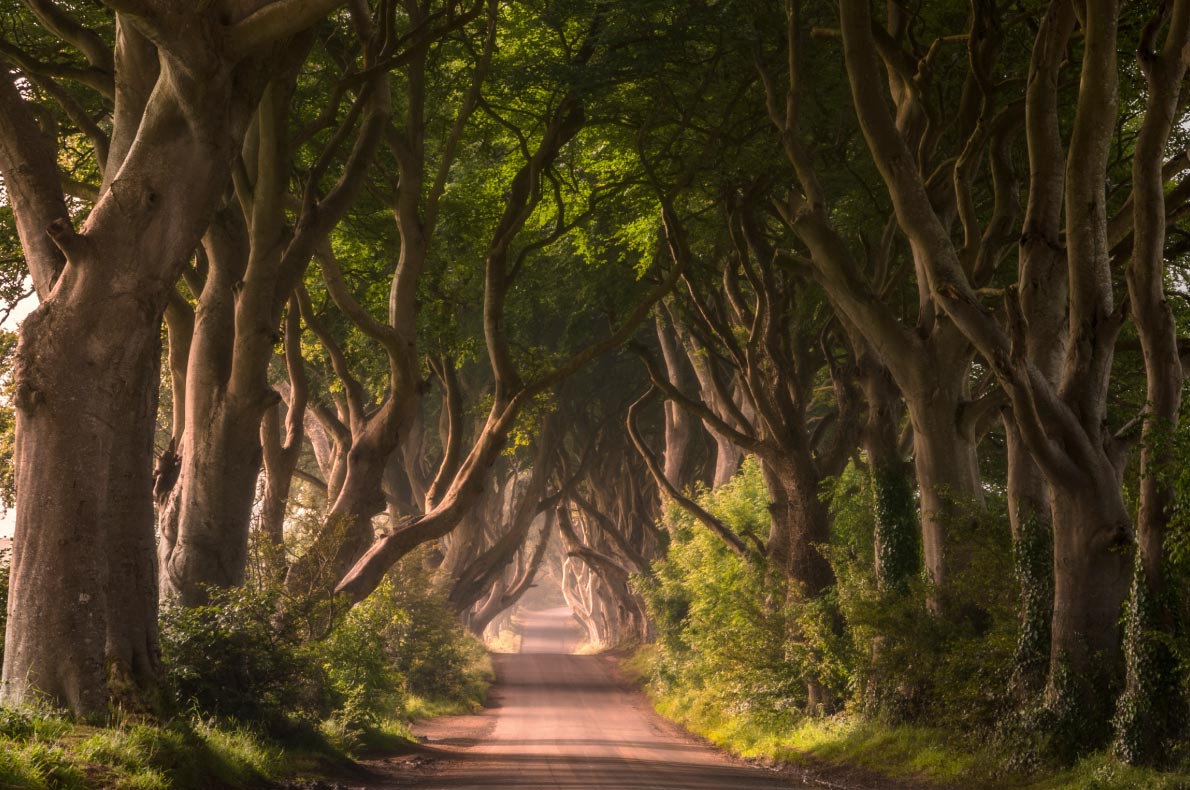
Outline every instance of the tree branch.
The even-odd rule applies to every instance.
[[[679,491],[665,475],[658,461],[642,438],[637,427],[636,413],[657,392],[656,387],[652,387],[628,409],[626,425],[631,440],[660,488],[672,499],[695,518],[723,540],[730,550],[746,560],[751,558],[746,544],[726,525],[703,508],[696,502]]]
[[[233,25],[228,33],[230,48],[239,57],[244,57],[309,28],[343,4],[345,0],[274,0]]]
[[[83,238],[75,234],[59,180],[56,146],[39,127],[29,106],[13,83],[11,75],[5,72],[0,78],[0,169],[16,221],[18,233],[29,270],[39,297],[43,301],[48,298],[55,282],[66,263],[65,247]]]

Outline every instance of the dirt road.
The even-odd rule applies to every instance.
[[[806,786],[854,790],[891,786],[848,780],[844,783],[813,773],[781,774],[740,763],[691,738],[658,717],[639,694],[622,686],[605,657],[569,655],[579,635],[567,609],[533,613],[526,619],[521,655],[495,655],[498,680],[493,690],[492,707],[477,716],[438,720],[425,725],[420,733],[430,750],[412,765],[375,766],[395,780],[387,787],[413,787],[423,790],[594,790],[601,787],[618,790],[767,790]]]

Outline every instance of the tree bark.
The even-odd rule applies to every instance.
[[[946,610],[945,596],[952,575],[962,568],[961,546],[950,536],[961,520],[976,518],[981,501],[974,446],[959,428],[957,416],[962,397],[953,387],[921,394],[905,395],[914,439],[914,464],[920,499],[922,549],[925,567],[937,594],[931,597],[931,605],[937,614]],[[952,385],[959,384],[950,376]]]
[[[156,571],[143,550],[153,539],[150,476],[155,405],[144,393],[155,388],[160,352],[160,322],[174,279],[192,248],[226,176],[231,129],[223,128],[230,99],[229,69],[220,69],[200,88],[184,77],[185,70],[165,56],[162,80],[145,110],[140,129],[144,144],[132,152],[78,234],[62,220],[50,229],[67,262],[52,288],[43,282],[41,305],[23,324],[17,367],[17,518],[3,698],[10,705],[31,700],[37,692],[81,715],[101,714],[116,697],[149,688],[154,682],[156,647],[151,584],[143,579]],[[21,181],[10,160],[0,165],[9,184]],[[184,176],[188,190],[169,190],[167,181]],[[196,113],[216,128],[190,125]]]
[[[1174,317],[1165,296],[1166,215],[1164,153],[1178,116],[1181,88],[1190,58],[1190,2],[1174,2],[1164,44],[1158,49],[1155,42],[1170,10],[1164,3],[1143,30],[1137,56],[1148,87],[1145,115],[1133,157],[1133,254],[1126,274],[1131,308],[1144,356],[1147,400],[1142,438],[1137,536],[1139,554],[1128,613],[1126,690],[1118,705],[1116,751],[1131,762],[1154,762],[1165,757],[1167,741],[1185,734],[1185,695],[1177,674],[1178,661],[1167,640],[1181,632],[1180,613],[1170,594],[1165,562],[1166,540],[1176,493],[1172,479],[1179,461],[1171,438],[1179,419],[1184,380]]]
[[[663,454],[663,467],[666,478],[680,491],[685,490],[692,481],[693,454],[694,420],[684,409],[668,401],[664,404],[665,416],[665,450]],[[656,317],[656,329],[669,381],[677,389],[685,391],[687,377],[672,333],[663,320],[659,311]]]
[[[266,389],[252,393],[231,390],[229,364],[236,338],[236,286],[243,281],[249,257],[248,231],[237,206],[230,206],[220,211],[207,234],[208,275],[198,306],[188,368],[184,435],[179,451],[182,460],[179,479],[162,510],[158,551],[162,599],[188,607],[205,603],[210,588],[236,587],[243,581],[247,557],[248,529],[261,463],[259,424],[269,403]],[[264,338],[271,352],[272,339]]]
[[[898,432],[899,392],[886,368],[867,351],[863,349],[859,355],[859,377],[867,404],[867,419],[859,438],[868,464],[874,502],[874,532],[875,572],[878,588],[884,592],[904,593],[921,568],[919,529],[912,476],[907,461],[901,456]]]
[[[290,298],[285,322],[284,339],[284,352],[289,379],[289,393],[284,423],[285,431],[282,437],[281,404],[266,412],[261,428],[265,482],[260,515],[260,533],[272,548],[281,573],[286,568],[284,526],[292,480],[303,449],[308,389],[304,364],[301,354],[301,332],[299,308],[296,298]]]
[[[150,468],[156,407],[155,384],[161,343],[152,319],[131,295],[119,299],[89,301],[88,309],[71,309],[56,299],[46,302],[24,321],[19,357],[18,438],[15,454],[19,498],[9,594],[10,605],[4,656],[3,701],[14,706],[42,696],[83,716],[101,715],[115,702],[137,709],[151,701],[159,663]],[[122,334],[123,344],[109,349],[92,338]],[[140,311],[140,325],[129,326]],[[71,493],[63,495],[64,480]]]
[[[797,594],[811,599],[819,595],[834,583],[834,572],[819,548],[830,542],[830,521],[825,506],[819,498],[819,482],[810,458],[792,455],[762,462],[762,470],[770,500],[771,529],[767,546],[767,559],[770,567],[798,586]]]
[[[1091,485],[1105,486],[1096,490],[1080,486],[1070,489],[1054,487],[1054,562],[1055,572],[1051,654],[1047,695],[1053,704],[1075,704],[1084,718],[1077,722],[1100,740],[1105,734],[1102,729],[1111,715],[1113,694],[1120,686],[1120,616],[1131,577],[1131,564],[1128,557],[1132,543],[1131,520],[1115,494],[1120,483],[1115,479],[1093,481]]]
[[[1054,600],[1053,529],[1049,491],[1041,472],[1020,435],[1019,428],[1009,414],[1004,420],[1006,443],[1008,513],[1013,536],[1014,562],[1020,593],[1020,634],[1014,658],[1010,689],[1019,702],[1026,703],[1044,689],[1049,666]]]
[[[229,200],[207,233],[206,250],[210,268],[200,297],[187,377],[187,408],[181,478],[162,515],[160,555],[162,597],[190,607],[206,602],[208,589],[239,585],[244,577],[252,509],[263,458],[260,431],[264,414],[282,401],[269,383],[268,374],[283,309],[313,253],[354,201],[389,117],[387,82],[383,75],[371,78],[368,109],[337,183],[316,205],[306,199],[295,231],[286,228],[284,203],[289,165],[288,118],[297,64],[306,50],[295,43],[288,66],[265,89],[247,149],[254,152],[252,186],[237,180],[237,200]],[[348,115],[347,128],[354,124],[354,115]]]

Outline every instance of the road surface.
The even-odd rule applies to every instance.
[[[687,736],[659,718],[639,694],[625,687],[615,676],[606,657],[569,655],[578,639],[578,628],[566,609],[530,613],[525,617],[521,655],[494,655],[497,677],[490,708],[480,715],[430,722],[421,733],[434,756],[417,779],[406,774],[399,786],[430,790],[593,790],[603,788],[619,790],[766,790],[811,786],[841,788],[874,787],[776,773],[740,763]]]

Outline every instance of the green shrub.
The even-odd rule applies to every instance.
[[[20,711],[9,708],[0,708],[0,738],[9,739],[25,739],[33,735],[35,731],[33,715],[27,711]]]
[[[164,609],[161,618],[164,687],[176,718],[157,724],[135,721],[99,729],[74,725],[60,715],[34,710],[0,709],[0,789],[60,790],[107,787],[127,790],[257,786],[284,773],[295,749],[325,755],[334,751],[353,753],[379,746],[389,747],[409,735],[403,720],[410,715],[431,715],[463,710],[483,699],[490,676],[483,663],[484,648],[460,626],[444,596],[435,590],[421,552],[403,561],[368,600],[338,616],[317,638],[311,638],[311,608],[283,595],[279,581],[258,577],[241,589],[214,591],[205,607]],[[291,605],[300,615],[286,616]]]
[[[334,712],[322,728],[340,748],[352,750],[369,730],[375,729],[383,719],[402,709],[404,680],[397,667],[392,648],[395,631],[403,627],[411,617],[393,601],[390,581],[386,580],[369,598],[349,611],[335,626],[326,639],[308,646],[309,653],[325,673],[335,700]]]
[[[749,563],[727,550],[721,541],[680,512],[667,513],[673,539],[666,557],[655,564],[649,577],[636,580],[656,626],[658,646],[651,679],[662,696],[686,695],[692,706],[747,715],[750,721],[779,728],[792,726],[806,715],[807,685],[814,681],[843,704],[900,721],[927,721],[965,731],[991,731],[1003,713],[1017,630],[1010,536],[1001,502],[991,501],[985,509],[960,511],[969,514],[951,527],[951,536],[965,550],[947,592],[946,617],[933,616],[926,605],[933,592],[921,574],[886,592],[878,589],[875,572],[873,488],[864,471],[852,466],[831,485],[828,498],[833,523],[831,545],[823,547],[836,573],[837,585],[811,601],[787,594],[769,578],[762,563]],[[765,535],[769,527],[768,498],[758,462],[749,459],[730,483],[700,496],[700,503],[737,531]]]
[[[161,629],[166,686],[176,710],[199,717],[248,724],[274,732],[286,732],[296,727],[310,732],[318,725],[341,748],[351,750],[387,719],[402,717],[414,697],[430,701],[432,705],[466,704],[482,696],[487,687],[474,671],[483,650],[461,627],[444,596],[435,590],[420,552],[402,562],[369,598],[337,617],[318,638],[310,637],[309,618],[287,616],[287,608],[306,613],[303,602],[284,598],[276,581],[261,581],[252,586],[215,592],[207,605],[188,609],[172,608],[162,612]]]
[[[389,648],[396,671],[405,679],[405,692],[426,699],[461,703],[473,700],[477,694],[475,668],[486,651],[461,625],[443,591],[433,582],[432,573],[427,569],[424,550],[406,558],[390,576],[385,592],[392,604],[405,613],[407,617],[393,624],[389,632]]]
[[[798,615],[811,616],[786,603],[785,595],[759,562],[749,563],[727,549],[722,541],[676,508],[666,515],[672,528],[668,555],[654,565],[652,576],[635,582],[645,600],[657,631],[658,646],[657,681],[670,688],[698,692],[729,710],[746,710],[784,720],[806,702],[808,660],[799,665],[798,652],[806,659],[810,648],[803,639],[819,628],[793,627]],[[768,500],[759,464],[750,459],[731,482],[701,497],[702,504],[738,532],[750,532],[763,536],[769,531]],[[800,634],[801,640],[791,640],[791,634]]]
[[[836,482],[829,496],[834,523],[830,557],[836,573],[838,596],[856,651],[854,703],[872,714],[896,721],[922,721],[966,731],[991,731],[1008,711],[1008,689],[1019,630],[1011,538],[1004,501],[991,495],[982,506],[957,502],[955,519],[948,529],[950,545],[962,548],[950,557],[954,571],[944,597],[932,589],[923,572],[900,590],[880,591],[876,581],[872,540],[874,521],[870,490],[865,473],[852,465]],[[944,615],[932,613],[928,601],[941,597]]]
[[[329,681],[322,667],[292,634],[275,626],[276,596],[244,587],[213,592],[209,604],[193,608],[169,607],[161,615],[161,639],[166,688],[177,710],[228,721],[251,722],[269,729],[284,728],[293,723],[313,723],[330,713],[333,707]]]
[[[341,698],[378,716],[407,704],[410,696],[442,703],[465,703],[476,697],[475,667],[484,653],[480,644],[462,628],[443,592],[433,583],[431,572],[426,569],[423,552],[418,552],[402,561],[371,596],[344,616],[325,640],[312,645]]]

